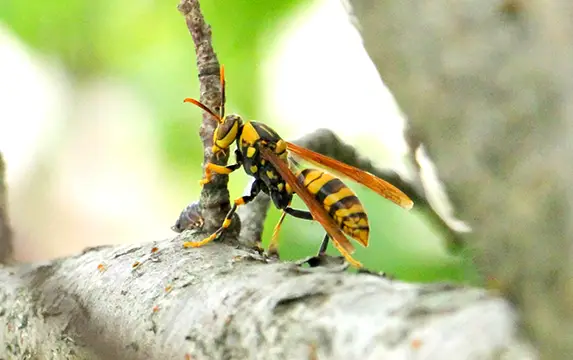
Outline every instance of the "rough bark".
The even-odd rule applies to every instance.
[[[185,232],[176,238],[149,244],[89,249],[80,255],[43,264],[0,269],[2,309],[0,315],[4,324],[0,329],[0,359],[162,359],[251,359],[403,359],[408,358],[441,359],[477,359],[501,357],[508,359],[534,358],[534,353],[515,337],[515,316],[506,301],[486,291],[443,284],[420,285],[403,283],[370,274],[352,274],[329,268],[302,268],[293,263],[271,262],[255,252],[217,243],[196,249],[182,249],[181,243],[193,234]]]
[[[544,1],[538,0],[396,1],[350,0],[351,10],[368,52],[379,72],[408,118],[410,143],[424,145],[433,161],[461,220],[467,221],[474,231],[462,237],[475,249],[477,262],[482,270],[518,308],[528,333],[534,338],[545,358],[566,359],[573,353],[573,284],[571,255],[573,183],[571,140],[573,131],[571,99],[573,94],[573,3],[568,0]]]

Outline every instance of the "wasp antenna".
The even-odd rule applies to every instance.
[[[191,103],[199,107],[208,113],[212,116],[220,123],[222,122],[222,118],[210,109],[205,105],[199,101],[192,98],[186,98],[185,97],[184,102]]]
[[[225,93],[225,82],[224,69],[224,65],[220,65],[220,75],[221,95],[220,118],[223,119],[225,115],[225,100],[226,102]]]

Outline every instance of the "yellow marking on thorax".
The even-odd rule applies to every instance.
[[[329,195],[324,199],[323,204],[326,206],[330,206],[337,202],[338,201],[344,198],[352,196],[355,196],[355,194],[350,188],[346,187],[343,188],[337,192]]]
[[[246,154],[246,157],[251,158],[255,155],[256,151],[256,148],[252,147],[248,147]]]
[[[241,136],[241,139],[250,144],[254,144],[260,137],[256,130],[250,122],[248,122],[244,124]]]
[[[272,171],[271,170],[267,170],[266,173],[267,177],[272,180],[276,178],[276,174]]]
[[[279,191],[283,191],[284,187],[284,184],[283,183],[279,183],[278,182],[277,187]]]
[[[259,168],[255,165],[253,165],[250,167],[250,171],[253,173],[256,173],[258,169]]]
[[[278,140],[276,143],[275,153],[280,154],[281,154],[286,151],[287,147],[287,146],[286,142],[281,139],[282,140]]]

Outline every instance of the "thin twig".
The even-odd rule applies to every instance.
[[[11,257],[13,248],[12,241],[12,233],[11,229],[9,225],[9,220],[7,208],[6,190],[5,181],[5,168],[3,158],[1,153],[0,156],[0,263],[5,263],[9,261]]]
[[[186,23],[195,45],[198,74],[200,85],[200,101],[211,109],[218,111],[221,107],[220,68],[218,60],[212,45],[210,26],[206,23],[201,12],[199,2],[195,0],[182,0],[178,6],[178,10],[184,15]],[[228,175],[221,175],[215,174],[211,182],[203,186],[200,198],[202,213],[205,222],[204,227],[205,231],[212,231],[220,226],[226,213],[230,207],[228,186]],[[199,131],[204,150],[203,168],[209,162],[221,165],[226,165],[229,157],[228,153],[215,156],[212,151],[213,135],[217,122],[208,113],[203,113],[203,120]],[[236,215],[233,228],[228,232],[232,234],[234,228],[236,231],[239,221]]]

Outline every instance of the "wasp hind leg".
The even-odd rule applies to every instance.
[[[278,258],[278,235],[280,231],[281,226],[285,218],[287,213],[283,211],[279,220],[275,226],[269,246],[267,253],[271,256],[277,256]]]
[[[307,211],[294,209],[289,206],[287,206],[282,212],[281,216],[279,220],[274,229],[271,240],[268,250],[268,254],[274,256],[278,256],[278,245],[279,241],[278,236],[282,224],[287,214],[288,214],[294,217],[306,220],[313,220],[313,217],[311,213]]]
[[[252,185],[251,190],[249,195],[241,197],[235,200],[233,205],[227,214],[224,221],[220,228],[208,237],[198,242],[192,242],[190,241],[182,243],[185,248],[192,247],[199,247],[203,246],[212,241],[220,237],[224,232],[232,223],[232,218],[236,211],[239,206],[244,205],[252,201],[260,191],[260,187],[258,181],[254,181]]]
[[[327,266],[331,266],[331,263],[336,263],[338,260],[343,259],[345,260],[347,264],[359,269],[363,269],[363,265],[352,257],[344,248],[340,246],[334,241],[333,244],[337,250],[341,253],[342,256],[334,257],[327,255],[326,251],[330,237],[328,233],[326,233],[317,255],[309,258],[305,261],[310,267]]]
[[[317,255],[318,257],[323,256],[327,253],[326,252],[330,238],[328,233],[326,233],[324,238],[322,242]]]

